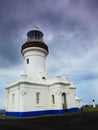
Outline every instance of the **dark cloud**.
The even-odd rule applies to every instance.
[[[78,82],[84,81],[82,82],[92,81],[90,80],[94,81],[92,80],[97,80],[98,78],[98,73],[96,72],[92,72],[89,70],[90,71],[85,71],[85,68],[81,73],[77,73],[76,71],[76,75],[74,72],[75,75],[71,78]]]
[[[90,9],[91,9],[95,11],[95,10],[98,11],[98,0],[86,0],[85,2],[87,7]]]
[[[97,10],[98,10],[97,6],[98,8],[98,1],[96,0],[81,0],[83,1],[79,0],[70,0],[70,5],[72,6],[76,6],[77,8],[80,7],[92,10],[92,9]]]
[[[97,4],[97,0],[60,0],[39,0],[23,0],[19,1],[13,0],[1,0],[0,7],[0,54],[5,61],[9,61],[9,66],[14,64],[18,64],[19,61],[20,63],[20,55],[21,45],[22,45],[21,41],[23,41],[22,36],[24,35],[26,39],[26,32],[21,31],[24,30],[28,31],[27,28],[32,27],[35,25],[38,25],[48,31],[50,30],[54,33],[53,41],[48,43],[52,51],[53,47],[59,49],[60,50],[64,49],[64,51],[73,53],[78,54],[79,52],[79,48],[81,48],[81,51],[85,51],[82,49],[86,49],[91,45],[90,41],[88,45],[89,38],[91,40],[90,36],[91,38],[89,27],[91,28],[92,24],[92,20],[87,23],[89,19],[90,19],[94,18],[92,14],[89,15],[90,11],[95,12],[91,10],[93,9],[91,8],[96,8]],[[77,37],[75,33],[75,37],[67,38],[68,36],[67,31],[68,33],[70,32],[74,34],[75,31],[78,31],[77,35]],[[62,33],[63,31],[64,35],[62,36],[61,32]],[[86,40],[87,44],[84,44]],[[0,65],[0,66],[4,66],[5,65]],[[97,8],[95,11],[96,12]]]
[[[82,77],[82,81],[84,77],[85,82],[87,80],[93,80],[98,79],[98,74],[92,73],[94,74],[90,73],[92,74],[85,75]]]
[[[94,83],[97,84],[95,81],[98,75],[97,70],[95,66],[98,66],[97,56],[98,48],[98,28],[97,30],[98,24],[98,0],[0,0],[0,68],[2,71],[2,76],[5,71],[5,76],[7,70],[14,66],[14,71],[20,70],[15,68],[19,67],[23,62],[23,58],[21,54],[21,45],[25,42],[26,38],[26,33],[30,30],[36,25],[37,25],[41,28],[45,35],[45,42],[48,44],[50,53],[49,54],[47,65],[47,68],[51,76],[56,74],[65,75],[77,82],[81,89],[86,86],[90,86],[89,81],[92,81],[92,87]],[[16,74],[9,70],[7,77],[9,77],[10,72],[14,75]],[[89,71],[95,68],[94,72]],[[5,78],[4,81],[5,83]],[[85,79],[85,84],[84,82]],[[83,85],[82,83],[83,80]]]

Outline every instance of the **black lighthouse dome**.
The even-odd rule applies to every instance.
[[[34,40],[32,41],[37,40],[41,40],[42,42],[43,38],[43,33],[41,31],[37,30],[32,30],[27,33],[28,40]]]
[[[29,30],[31,31],[27,32],[27,42],[26,42],[22,45],[21,52],[25,49],[29,47],[39,47],[45,49],[47,52],[48,54],[48,46],[43,42],[43,38],[44,34],[39,30],[33,29],[35,30]]]

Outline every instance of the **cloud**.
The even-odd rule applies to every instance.
[[[31,30],[36,24],[43,31],[44,35],[44,39],[46,43],[49,47],[49,54],[46,61],[46,67],[48,74],[49,72],[49,77],[54,77],[52,76],[59,75],[66,76],[70,79],[77,83],[80,88],[78,91],[81,95],[80,89],[83,92],[81,97],[85,97],[85,100],[88,100],[85,95],[85,86],[89,86],[92,91],[94,85],[96,86],[97,82],[96,80],[98,75],[98,71],[97,69],[98,63],[97,59],[98,55],[98,35],[97,37],[98,32],[97,28],[98,24],[98,0],[39,0],[23,0],[19,1],[13,0],[7,1],[9,0],[1,0],[0,7],[0,60],[1,84],[5,82],[5,80],[9,80],[14,77],[14,78],[19,75],[19,72],[16,72],[17,68],[23,70],[23,67],[19,67],[23,64],[23,58],[21,54],[21,47],[23,43],[25,43],[27,37],[26,36],[27,31]],[[82,85],[84,86],[82,89]],[[4,89],[4,83],[3,85]],[[14,74],[13,72],[14,69]]]
[[[20,75],[23,74],[23,65],[18,65],[10,68],[8,67],[0,68],[0,109],[5,108],[6,104],[6,88],[9,82],[12,82],[20,78]]]

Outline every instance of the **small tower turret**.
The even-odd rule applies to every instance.
[[[21,52],[24,58],[24,74],[28,76],[29,77],[31,77],[36,80],[42,79],[46,79],[47,77],[45,67],[45,61],[46,57],[48,54],[48,47],[43,41],[43,36],[44,36],[42,32],[39,30],[37,29],[36,29],[29,31],[27,34],[27,42],[22,45],[22,47]]]

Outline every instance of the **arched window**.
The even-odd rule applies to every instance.
[[[62,108],[65,109],[67,108],[67,104],[66,97],[66,93],[62,93]]]
[[[55,97],[56,96],[52,95],[52,104],[55,104]]]
[[[43,77],[41,78],[44,80],[47,78]]]

